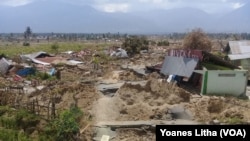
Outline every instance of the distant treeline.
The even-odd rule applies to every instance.
[[[182,39],[189,33],[176,33],[156,34],[137,34],[117,33],[55,33],[51,32],[53,33],[32,33],[31,38],[30,36],[31,39],[46,40],[56,40],[54,39],[61,40],[66,40],[64,41],[71,40],[69,41],[76,40],[102,40],[119,39],[123,39],[127,37],[136,35],[139,36],[154,37],[158,37],[163,38],[177,40]],[[211,39],[230,40],[250,40],[250,33],[206,33]],[[3,40],[7,40],[11,41],[16,40],[20,40],[24,39],[24,33],[0,33],[0,39]]]

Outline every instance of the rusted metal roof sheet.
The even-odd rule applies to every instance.
[[[203,58],[203,54],[202,50],[193,50],[177,49],[172,49],[170,50],[169,50],[167,54],[168,54],[168,56],[182,57],[189,58],[196,58],[200,60],[204,59]]]
[[[169,56],[177,57],[192,58],[198,59],[201,62],[211,62],[217,65],[225,66],[233,69],[237,69],[238,67],[224,60],[223,60],[219,57],[208,52],[200,50],[194,50],[178,49],[172,49],[168,51],[167,54]]]
[[[166,56],[161,69],[161,73],[165,75],[169,75],[172,74],[181,76],[190,77],[195,69],[196,66],[198,62],[198,58],[190,58],[182,57],[170,56]]]
[[[49,63],[49,64],[56,60],[62,60],[65,58],[59,57],[44,57],[42,58],[36,58],[34,59],[38,60],[42,62]]]

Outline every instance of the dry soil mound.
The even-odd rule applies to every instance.
[[[178,104],[182,102],[189,102],[190,98],[190,94],[174,85],[164,82],[159,81],[156,79],[151,79],[146,83],[145,87],[138,84],[137,85],[133,85],[129,83],[125,83],[117,92],[115,96],[117,99],[117,106],[119,106],[120,111],[120,115],[119,120],[138,120],[161,119],[167,119],[171,117],[168,114],[168,108],[172,106],[170,105]]]

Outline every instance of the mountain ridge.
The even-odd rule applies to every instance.
[[[218,18],[198,9],[188,7],[168,10],[156,10],[145,12],[123,13],[108,13],[99,11],[87,5],[73,5],[57,1],[53,1],[54,4],[49,3],[45,1],[38,1],[27,5],[16,7],[0,7],[0,15],[2,22],[0,22],[0,33],[9,32],[23,32],[28,25],[36,32],[67,32],[96,33],[102,33],[106,32],[115,33],[119,32],[122,33],[148,33],[171,32],[187,32],[194,28],[201,28],[208,32],[250,32],[250,28],[247,23],[250,23],[250,17],[246,14],[250,12],[250,4],[248,3],[244,6],[228,14]],[[58,5],[56,7],[52,5]]]

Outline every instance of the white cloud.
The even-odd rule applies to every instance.
[[[33,0],[1,0],[0,3],[0,5],[11,6],[13,7],[25,5],[29,3],[33,2]]]
[[[125,12],[142,11],[152,9],[170,9],[174,8],[191,7],[200,9],[209,13],[223,13],[236,9],[240,7],[249,0],[57,0],[56,1],[60,2],[65,2],[69,4],[82,5],[89,5],[99,10],[107,12]],[[42,1],[40,0],[0,0],[0,5],[17,6],[25,5],[34,1]],[[54,1],[55,1],[55,0],[47,0],[47,2]]]
[[[152,0],[152,2],[156,4],[160,4],[164,2],[163,0]]]
[[[235,2],[237,3],[232,3],[232,7],[233,9],[237,9],[245,5],[243,3]]]
[[[99,9],[106,12],[113,12],[111,13],[116,12],[128,12],[129,8],[129,5],[126,3],[121,3],[117,4],[113,3],[107,3],[109,4],[105,4],[96,6],[97,8],[98,9]]]
[[[163,0],[138,0],[139,2],[146,3],[151,3],[156,4],[163,3],[165,1]],[[164,0],[166,1],[168,0]]]
[[[215,14],[219,14],[226,13],[240,7],[241,6],[248,0],[62,0],[64,1],[68,1],[73,2],[77,4],[85,4],[90,5],[99,10],[107,12],[126,12],[141,11],[159,9],[168,9],[177,8],[190,7],[200,9],[206,12]]]

